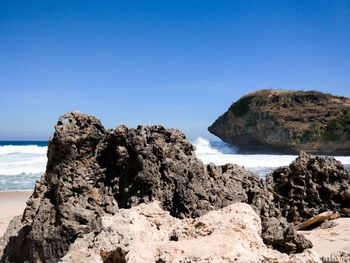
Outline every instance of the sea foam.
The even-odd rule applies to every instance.
[[[196,156],[200,159],[206,164],[211,162],[218,165],[222,165],[228,163],[234,163],[242,166],[249,167],[277,167],[287,165],[294,160],[298,156],[294,155],[279,155],[257,154],[237,154],[235,148],[232,148],[231,153],[225,153],[221,150],[226,148],[226,152],[230,152],[229,151],[230,146],[222,142],[221,143],[221,147],[215,146],[220,144],[220,142],[213,143],[203,138],[199,137],[194,143],[196,147]]]
[[[42,173],[45,171],[47,160],[46,154],[47,152],[47,147],[43,147],[35,145],[15,146],[9,145],[4,146],[0,146],[0,175],[8,175],[31,174],[35,174]]]
[[[6,145],[4,146],[0,146],[0,157],[4,155],[13,154],[30,154],[34,155],[37,154],[42,155],[46,155],[47,149],[47,147],[40,146],[34,145],[25,145],[21,146],[13,145]]]
[[[265,175],[276,168],[281,166],[285,166],[289,165],[289,164],[298,157],[295,155],[287,155],[265,154],[237,154],[237,148],[234,148],[227,144],[223,142],[210,142],[203,138],[199,137],[193,142],[196,147],[196,156],[203,161],[203,163],[207,164],[211,162],[218,165],[222,165],[228,163],[232,163],[240,165],[246,167],[247,169],[255,172],[261,176]],[[350,164],[350,156],[335,156],[335,158],[341,162],[348,168]]]
[[[3,146],[0,146],[0,191],[17,190],[25,190],[33,188],[36,180],[40,178],[44,174],[46,167],[47,159],[46,155],[47,151],[47,147],[40,146],[36,145],[7,145]]]

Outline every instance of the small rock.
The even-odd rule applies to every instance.
[[[350,254],[343,251],[339,251],[327,256],[321,257],[322,262],[325,263],[346,263],[350,262]]]
[[[326,221],[322,223],[319,227],[319,228],[324,229],[332,228],[338,225],[338,223],[336,221],[332,220],[328,221]]]

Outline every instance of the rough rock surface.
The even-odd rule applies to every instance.
[[[338,223],[336,221],[332,220],[330,221],[326,221],[322,223],[319,227],[319,228],[323,229],[327,229],[332,228],[338,225]]]
[[[322,257],[321,259],[323,263],[348,263],[350,260],[350,254],[343,251],[339,251],[337,252],[332,254],[328,256]]]
[[[244,202],[251,204],[262,220],[262,235],[266,243],[288,253],[300,252],[311,246],[311,242],[295,232],[281,216],[272,201],[273,196],[257,176],[236,165],[216,166],[212,164],[205,165],[195,157],[194,148],[180,131],[159,126],[141,127],[134,129],[119,125],[116,129],[106,130],[95,117],[75,112],[61,116],[55,128],[55,133],[49,143],[47,168],[44,176],[36,185],[32,196],[28,201],[22,220],[23,226],[16,235],[11,237],[5,246],[1,262],[56,262],[66,254],[71,244],[85,234],[98,232],[101,227],[101,217],[115,214],[120,208],[127,208],[158,200],[163,208],[176,218],[199,217],[212,210],[219,209],[236,202]]]
[[[312,251],[306,251],[301,254],[289,256],[272,249],[266,247],[260,236],[261,229],[260,218],[248,204],[236,203],[219,210],[210,212],[198,218],[181,220],[172,216],[161,208],[157,202],[146,204],[141,204],[130,209],[121,209],[113,216],[106,216],[102,217],[101,231],[97,234],[89,233],[76,240],[61,262],[79,262],[83,263],[112,262],[146,263],[163,262],[292,262],[322,262]]]
[[[15,216],[10,222],[4,234],[0,238],[0,260],[1,258],[1,254],[2,256],[6,245],[9,241],[11,237],[16,236],[19,230],[24,226],[22,222],[21,221],[21,216]]]
[[[236,102],[208,128],[210,132],[222,139],[224,141],[239,147],[241,152],[272,152],[270,151],[296,153],[303,150],[312,153],[350,155],[350,98],[335,96],[314,91],[303,92],[299,91],[271,90],[260,90],[242,97]]]
[[[287,167],[282,167],[277,169],[272,173],[266,176],[266,180],[268,187],[274,194],[274,201],[284,217],[290,222],[297,224],[325,211],[329,211],[339,212],[341,216],[350,216],[350,187],[349,189],[350,178],[349,174],[342,164],[333,158],[329,157],[313,156],[302,151],[298,158]]]

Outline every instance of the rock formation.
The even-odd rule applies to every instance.
[[[106,131],[99,120],[91,116],[75,112],[63,115],[58,121],[53,138],[49,142],[47,167],[45,175],[37,184],[22,217],[21,222],[14,220],[5,236],[5,241],[0,247],[5,245],[0,262],[56,262],[67,254],[71,245],[80,238],[88,234],[98,235],[103,227],[103,217],[116,215],[120,209],[133,207],[143,203],[158,201],[164,210],[169,211],[170,215],[179,218],[195,218],[203,215],[210,211],[222,208],[236,202],[249,203],[262,219],[262,236],[266,244],[288,253],[301,252],[306,248],[311,247],[311,243],[302,236],[295,233],[292,227],[284,220],[272,201],[273,196],[257,176],[236,165],[217,166],[210,164],[206,166],[194,156],[194,148],[180,131],[159,126],[139,127],[132,129],[122,126]],[[12,227],[21,228],[16,232]]]
[[[312,91],[307,92],[297,91],[269,90],[261,90],[242,97],[236,102],[208,128],[210,132],[222,139],[224,141],[239,147],[241,152],[277,152],[298,153],[303,150],[308,152],[322,154],[335,154],[350,155],[350,99],[323,93]]]
[[[261,230],[260,218],[248,204],[236,203],[219,210],[210,212],[198,218],[181,220],[171,216],[161,208],[157,202],[147,204],[141,204],[130,209],[121,209],[113,216],[102,216],[101,230],[97,233],[88,233],[77,239],[71,247],[68,253],[63,257],[62,262],[88,263],[109,262],[150,263],[159,262],[243,262],[322,262],[311,250],[300,254],[287,255],[266,247],[260,236]]]
[[[350,177],[348,172],[340,162],[330,157],[313,156],[309,154],[302,152],[297,159],[290,164],[289,167],[282,167],[277,169],[266,177],[267,185],[274,194],[274,202],[282,213],[283,216],[287,218],[289,222],[299,223],[325,211],[339,212],[340,216],[350,217]]]

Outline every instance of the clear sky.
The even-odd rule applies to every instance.
[[[96,1],[33,0],[25,1],[0,1],[0,139],[46,139],[51,135],[58,116],[67,111],[78,110],[95,115],[110,129],[122,123],[133,127],[139,124],[160,124],[181,129],[191,137],[208,136],[207,127],[236,100],[246,93],[257,89],[272,88],[325,91],[339,95],[350,96],[350,1],[296,0],[292,1],[196,0]]]

